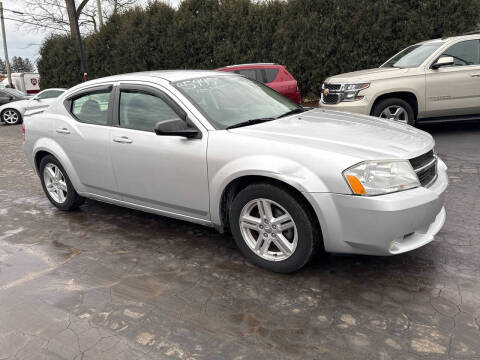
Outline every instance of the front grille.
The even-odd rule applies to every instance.
[[[333,91],[337,91],[341,89],[341,84],[330,84],[324,83],[323,86],[324,89],[333,90]]]
[[[339,103],[340,99],[340,98],[339,94],[333,94],[323,95],[322,93],[322,102],[328,104],[335,104]]]
[[[437,175],[437,159],[435,154],[433,150],[409,160],[412,166],[412,167],[417,175],[420,182],[422,186],[428,186],[436,179]]]

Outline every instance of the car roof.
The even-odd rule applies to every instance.
[[[88,81],[88,83],[111,81],[134,80],[147,80],[161,79],[165,80],[169,82],[174,82],[197,78],[210,76],[229,76],[229,74],[211,70],[159,70],[157,71],[148,71],[131,73],[116,75],[111,76]]]

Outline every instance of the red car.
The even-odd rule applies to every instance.
[[[272,63],[255,63],[253,64],[232,65],[217,69],[219,71],[224,71],[233,72],[261,82],[297,103],[301,104],[301,96],[297,82],[293,76],[288,72],[285,66]]]

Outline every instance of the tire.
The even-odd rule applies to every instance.
[[[229,214],[230,228],[237,245],[246,258],[256,265],[268,270],[280,273],[290,273],[299,270],[312,258],[319,246],[321,239],[314,219],[306,207],[295,198],[295,194],[281,187],[265,183],[259,183],[251,185],[240,191],[234,199]],[[260,205],[264,214],[265,203],[271,210],[273,216],[262,216]],[[248,221],[243,221],[244,215],[248,215]],[[277,218],[286,220],[277,222]],[[292,221],[287,220],[289,215]]]
[[[66,172],[63,167],[57,159],[50,155],[43,157],[40,163],[39,171],[42,187],[47,197],[54,206],[63,211],[70,211],[76,209],[84,203],[85,199],[77,194]]]
[[[1,119],[5,124],[10,125],[16,125],[21,123],[22,121],[22,117],[20,113],[16,110],[11,108],[6,108],[8,109],[3,110],[1,114],[0,115]]]
[[[404,100],[399,98],[389,98],[382,100],[375,105],[371,115],[383,118],[389,118],[396,121],[402,122],[413,126],[416,122],[414,110],[410,104]],[[400,113],[398,116],[394,115],[395,109],[400,109]],[[389,117],[388,114],[392,115]]]

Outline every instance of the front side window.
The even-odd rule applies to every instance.
[[[159,97],[145,92],[122,90],[120,94],[119,123],[120,127],[138,130],[153,132],[157,123],[161,121],[179,118],[176,112],[163,100]]]
[[[445,43],[437,40],[437,42],[429,43],[418,44],[408,47],[393,57],[380,67],[408,68],[414,68],[419,66],[429,57],[441,46]]]
[[[99,125],[107,125],[108,123],[109,102],[111,90],[107,90],[95,91],[94,92],[79,96],[72,101],[72,114],[81,122]]]
[[[444,52],[441,56],[448,56],[453,57],[454,61],[454,66],[461,66],[476,65],[480,64],[479,44],[479,40],[468,40],[457,43],[453,45]]]
[[[48,90],[46,91],[45,91],[36,96],[36,98],[41,100],[43,99],[47,99],[56,98],[61,95],[64,91],[62,90]]]
[[[246,78],[237,76],[213,76],[176,82],[173,85],[194,103],[205,116],[211,121],[213,126],[220,129],[224,129],[249,120],[264,118],[275,118],[293,110],[301,110],[302,108],[282,95],[264,85]]]

